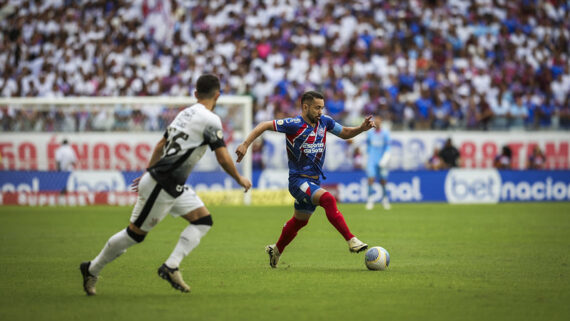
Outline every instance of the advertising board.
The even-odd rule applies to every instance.
[[[544,201],[570,201],[570,170],[499,171],[494,169],[454,169],[447,171],[429,171],[425,170],[411,171],[391,171],[387,185],[387,195],[392,202],[445,202],[456,204]],[[30,171],[0,171],[0,190],[3,204],[69,205],[110,204],[132,204],[136,199],[136,194],[130,191],[129,187],[134,178],[138,177],[142,172],[126,171],[87,171],[65,172]],[[322,186],[335,194],[339,202],[348,203],[364,203],[368,196],[368,183],[363,171],[348,171],[346,172],[331,172],[326,179],[321,181]],[[239,188],[233,180],[223,172],[193,172],[187,183],[199,193],[208,194],[212,199],[234,203],[239,203],[241,193],[235,193]],[[270,204],[273,197],[277,200],[275,204],[287,203],[287,173],[282,170],[254,171],[253,185],[265,205]],[[382,196],[382,189],[377,182],[373,187],[373,197],[378,201]]]

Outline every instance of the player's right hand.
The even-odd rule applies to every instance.
[[[366,116],[362,124],[361,125],[364,131],[366,131],[372,128],[376,128],[376,124],[374,120],[372,115],[367,115],[369,116]]]
[[[239,183],[244,189],[244,193],[248,191],[251,187],[252,185],[251,181],[247,178],[241,175]]]
[[[138,176],[140,177],[135,178],[132,182],[130,186],[130,189],[133,191],[138,193],[139,189],[139,184],[142,177],[143,176]]]
[[[241,143],[236,149],[235,153],[237,154],[237,158],[236,162],[239,163],[243,158],[247,151],[248,146],[244,143]]]

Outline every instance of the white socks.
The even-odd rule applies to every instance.
[[[92,260],[88,272],[94,276],[98,276],[102,269],[109,263],[124,253],[132,245],[139,243],[130,236],[129,236],[125,228],[114,235],[110,237],[108,241],[96,258]],[[165,263],[170,268],[174,269],[178,268],[183,258],[189,254],[200,242],[200,240],[210,229],[212,225],[200,224],[191,224],[182,231],[179,240],[171,255]]]
[[[211,229],[211,225],[198,224],[198,225],[191,224],[182,231],[179,240],[175,248],[170,256],[165,263],[167,267],[174,269],[178,268],[183,258],[189,254],[200,242],[200,239]]]
[[[104,267],[106,265],[124,253],[131,246],[138,243],[128,235],[126,229],[123,229],[111,237],[110,237],[108,241],[97,257],[91,261],[89,271],[93,276],[97,276]]]

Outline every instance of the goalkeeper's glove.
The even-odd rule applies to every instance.
[[[388,151],[384,153],[384,154],[380,160],[378,164],[381,168],[383,168],[387,167],[388,164],[390,159],[390,152]]]

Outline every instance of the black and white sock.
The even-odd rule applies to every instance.
[[[126,252],[127,248],[133,245],[138,243],[144,239],[144,236],[139,236],[133,235],[141,240],[135,240],[127,231],[127,229],[123,229],[114,235],[110,237],[108,241],[96,258],[92,260],[89,268],[89,272],[96,277],[104,267],[109,263],[121,255]],[[135,234],[131,232],[130,234]]]
[[[212,227],[212,222],[211,215],[209,215],[192,222],[182,231],[180,238],[172,253],[165,263],[167,267],[174,269],[178,268],[181,262],[193,249],[197,247],[201,239]]]

